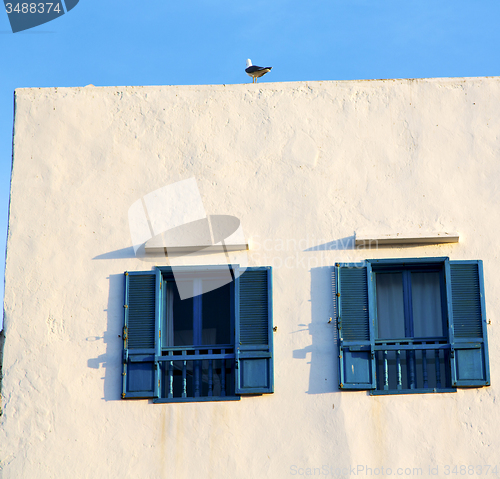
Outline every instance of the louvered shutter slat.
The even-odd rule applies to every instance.
[[[454,331],[455,338],[482,338],[483,334],[482,328],[481,307],[479,281],[477,265],[471,264],[463,265],[451,262],[450,266],[451,276],[451,281],[453,300],[452,305],[453,309]]]
[[[148,274],[146,275],[136,275],[130,276],[128,296],[128,346],[129,349],[153,349],[155,338],[155,280],[156,278],[154,274]]]

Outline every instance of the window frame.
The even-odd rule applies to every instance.
[[[193,293],[202,290],[202,281],[218,278],[221,272],[227,273],[229,268],[225,265],[206,268],[186,267],[176,267],[175,271],[170,267],[158,267],[161,273],[161,289],[163,294],[160,299],[159,339],[157,350],[160,372],[160,397],[154,402],[190,402],[239,400],[240,396],[234,395],[234,387],[226,382],[227,361],[232,361],[228,368],[232,370],[230,377],[234,382],[235,368],[235,337],[230,332],[234,331],[235,313],[235,287],[233,267],[229,267],[232,280],[221,287],[229,286],[229,312],[230,316],[229,333],[232,338],[232,342],[225,344],[202,344],[203,320],[202,306],[204,293],[192,296],[193,302],[193,344],[164,346],[163,339],[167,333],[164,328],[168,328],[167,307],[168,300],[166,294],[168,283],[175,283],[180,280],[193,282]],[[192,362],[192,373],[197,383],[198,392],[191,396],[183,397],[173,396],[173,389],[162,396],[162,391],[167,391],[169,379],[164,377],[168,370],[173,382],[173,363]],[[206,395],[199,395],[203,382],[199,379],[203,372],[202,361],[209,361],[209,369],[213,372],[212,365],[213,361],[222,361],[221,374],[224,369],[224,381],[221,377],[222,384],[230,388],[229,395],[224,386],[222,395],[214,395],[210,392]],[[185,367],[182,374],[187,374]]]
[[[398,339],[406,340],[411,339],[431,339],[431,336],[415,336],[415,327],[413,306],[413,288],[411,282],[411,277],[412,273],[430,273],[435,272],[439,273],[439,291],[441,302],[441,321],[443,336],[437,336],[434,338],[440,340],[448,338],[448,324],[447,309],[446,288],[444,276],[444,260],[434,261],[428,263],[408,262],[403,264],[382,262],[379,260],[366,260],[371,264],[374,277],[372,287],[373,287],[375,302],[375,314],[374,318],[375,324],[374,330],[375,336],[375,341],[394,341]],[[378,336],[379,325],[377,297],[377,273],[402,273],[403,302],[404,312],[404,324],[405,336],[401,338],[384,338]]]

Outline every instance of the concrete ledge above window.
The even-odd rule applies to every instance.
[[[408,244],[417,245],[450,243],[459,243],[459,233],[444,233],[430,233],[424,234],[420,233],[416,234],[399,234],[401,233],[383,235],[379,234],[371,235],[355,235],[355,246],[374,247],[385,245],[403,245]]]
[[[183,224],[167,230],[154,236],[147,241],[144,246],[146,254],[164,254],[166,249],[167,255],[174,255],[196,253],[202,254],[211,253],[219,253],[248,250],[249,246],[242,229],[239,219],[229,215],[211,215],[209,217]]]
[[[168,254],[186,254],[199,252],[202,253],[214,253],[249,250],[248,243],[227,244],[223,243],[213,244],[185,245],[166,245],[159,241],[153,241],[155,238],[145,243],[145,252],[148,254],[163,254],[167,248]]]

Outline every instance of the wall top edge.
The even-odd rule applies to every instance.
[[[18,94],[40,90],[57,92],[58,90],[71,91],[106,90],[104,89],[114,90],[118,89],[131,91],[144,89],[157,90],[166,89],[199,90],[223,90],[228,88],[247,89],[251,91],[263,89],[272,89],[295,88],[303,86],[320,86],[324,84],[330,85],[345,84],[351,85],[355,84],[378,83],[445,83],[447,84],[489,80],[500,81],[500,76],[482,76],[480,77],[450,77],[428,78],[419,78],[371,79],[341,80],[325,80],[303,81],[250,83],[221,84],[181,85],[128,85],[106,86],[97,86],[93,85],[64,87],[23,87],[15,89],[15,93]]]

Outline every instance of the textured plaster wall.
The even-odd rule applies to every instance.
[[[499,465],[500,438],[498,313],[500,305],[499,248],[500,79],[496,78],[245,84],[241,85],[23,89],[16,91],[13,169],[6,269],[3,374],[0,455],[4,478],[68,478],[138,477],[159,478],[283,478],[308,472],[316,475],[345,467],[424,468],[439,466],[439,476],[444,478],[444,465]],[[195,176],[207,213],[237,215],[250,242],[249,265],[273,265],[274,293],[275,394],[229,402],[166,404],[120,400],[124,270],[149,270],[152,265],[133,256],[127,210],[137,200],[156,189],[190,177]],[[334,262],[375,258],[449,256],[453,259],[482,259],[484,263],[492,387],[439,394],[370,397],[364,392],[338,392],[336,329],[328,320],[334,314],[330,275]],[[354,233],[460,232],[460,244],[357,251],[352,244]]]

